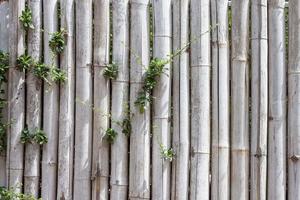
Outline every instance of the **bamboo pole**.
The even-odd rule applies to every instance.
[[[171,96],[170,73],[170,66],[169,64],[165,66],[166,71],[161,76],[158,81],[158,83],[153,92],[154,97],[153,110],[153,118],[152,155],[152,192],[151,199],[166,200],[171,198],[170,190],[171,164],[169,160],[164,159],[161,155],[161,148],[171,148],[170,121]],[[153,0],[154,23],[154,58],[167,59],[171,52],[171,38],[172,40],[171,24],[172,20],[171,15],[171,0]]]
[[[198,200],[198,199],[209,200],[210,176],[210,76],[211,64],[210,51],[211,53],[210,44],[210,0],[204,0],[200,1],[196,0],[191,0],[191,38],[196,40],[191,45],[191,155],[190,195],[189,199]]]
[[[76,92],[75,96],[76,100],[75,107],[75,155],[74,178],[74,185],[73,200],[91,199],[91,176],[92,154],[91,150],[92,142],[92,78],[91,73],[92,51],[92,0],[77,0],[76,3],[76,65]]]
[[[300,45],[299,34],[300,26],[299,22],[300,18],[300,2],[295,0],[290,0],[289,3],[289,55],[288,59],[289,63],[288,68],[288,140],[288,165],[288,182],[288,200],[300,199],[300,165],[299,161],[300,157],[300,148],[299,141],[300,137],[299,130],[300,122],[299,118],[300,110],[300,89],[299,85],[300,81],[299,73],[300,69],[300,64],[299,55]]]
[[[112,118],[111,127],[119,133],[111,147],[111,185],[110,200],[127,200],[128,188],[128,136],[122,133],[122,127],[112,121],[121,122],[128,117],[128,109],[127,107],[129,95],[128,96],[129,88],[129,48],[128,50],[129,42],[129,7],[128,0],[113,0],[112,4],[113,14],[113,60],[118,66],[119,71],[117,79],[112,82],[112,95],[111,118]]]
[[[73,169],[74,127],[74,122],[75,84],[75,39],[74,16],[74,0],[66,0],[61,2],[61,27],[67,31],[67,37],[65,50],[61,56],[61,69],[65,70],[67,74],[67,81],[63,84],[60,85],[60,99],[59,132],[58,157],[57,197],[57,199],[63,199],[70,200],[74,198],[72,198],[73,178]]]
[[[42,166],[41,194],[42,198],[46,200],[55,199],[56,195],[57,164],[57,158],[58,136],[58,121],[59,113],[58,115],[59,103],[59,87],[57,84],[53,83],[50,85],[46,83],[44,85],[44,90],[43,94],[44,98],[43,111],[43,128],[48,138],[48,143],[43,145]],[[49,41],[51,38],[51,34],[58,30],[57,8],[58,0],[43,0],[44,12],[44,60],[45,64],[58,66],[58,60],[51,50],[49,46]]]
[[[104,199],[108,199],[109,181],[109,144],[104,138],[106,131],[109,126],[110,104],[110,87],[109,80],[104,77],[103,74],[104,67],[109,64],[110,36],[110,16],[109,1],[105,0],[96,0],[94,3],[94,59],[93,63],[94,69],[94,100],[93,145],[92,177],[92,200]]]
[[[173,170],[172,181],[172,199],[176,200],[183,199],[188,199],[189,175],[189,152],[190,140],[189,103],[190,103],[189,96],[189,55],[188,51],[184,51],[181,55],[174,59],[173,70],[173,132],[173,146],[175,151],[176,157],[173,163],[172,170]],[[173,50],[174,52],[186,46],[189,41],[189,0],[177,0],[173,2]]]
[[[248,186],[249,168],[249,115],[248,117],[249,109],[248,103],[249,93],[249,75],[248,50],[249,42],[248,38],[249,34],[249,0],[239,1],[241,0],[232,0],[232,52],[231,56],[232,62],[231,71],[232,69],[231,88],[232,104],[231,111],[232,115],[231,122],[231,192],[231,200],[249,200],[249,188]]]
[[[41,127],[41,100],[42,82],[37,78],[32,74],[34,73],[28,72],[26,79],[26,116],[26,123],[29,130],[33,132]],[[24,193],[28,194],[32,194],[36,199],[39,195],[40,171],[40,145],[36,143],[28,143],[25,147],[25,159],[24,182]],[[28,1],[28,5],[32,12],[32,21],[34,28],[28,31],[28,54],[35,60],[40,60],[42,52],[41,30],[42,20],[42,1]]]
[[[10,11],[9,18],[10,23],[9,36],[9,47],[10,67],[8,77],[8,117],[10,125],[8,129],[8,152],[9,156],[7,157],[8,177],[8,187],[14,187],[20,185],[23,181],[23,173],[24,163],[23,165],[24,157],[24,145],[20,141],[21,131],[23,130],[25,119],[25,74],[19,71],[16,67],[16,60],[18,56],[22,55],[25,51],[25,44],[24,31],[19,21],[19,17],[22,11],[25,7],[25,0],[13,0],[9,2],[9,7]],[[22,191],[22,186],[16,190],[18,191]]]
[[[268,117],[269,119],[268,126],[269,124],[268,149],[268,191],[267,195],[269,200],[279,200],[286,198],[286,79],[285,34],[285,16],[284,12],[285,0],[269,0],[268,2],[269,38],[269,113]]]
[[[212,181],[211,196],[212,200],[230,200],[230,174],[229,143],[230,145],[229,136],[229,55],[228,32],[228,0],[211,0],[212,22],[212,98],[212,162]]]
[[[145,70],[149,63],[149,19],[148,0],[131,0],[131,30],[130,34],[131,38],[130,49],[131,53],[130,68],[130,106],[132,130],[130,138],[130,157],[129,180],[129,199],[135,200],[142,199],[150,199],[150,107],[147,108],[144,113],[140,113],[140,111],[135,104],[138,94],[142,87],[142,80]]]
[[[7,1],[2,1],[4,2],[0,2],[0,47],[0,51],[7,52],[8,52],[8,45],[9,32],[8,28],[9,6]],[[3,186],[7,186],[7,173],[6,166],[7,152],[6,150],[2,152],[0,152],[0,187]],[[0,98],[7,99],[7,84],[3,84],[2,88],[0,89],[4,90],[4,95],[3,93]],[[3,117],[3,123],[6,123],[7,119],[7,108],[5,107],[2,112],[1,114]]]
[[[251,171],[250,200],[266,200],[267,186],[267,150],[268,112],[268,40],[267,42],[268,34],[267,0],[253,0],[251,4],[251,56],[251,102],[252,100],[251,109]]]

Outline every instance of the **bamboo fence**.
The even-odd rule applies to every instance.
[[[107,200],[145,199],[162,200],[300,200],[300,70],[300,2],[296,0],[234,0],[40,0],[0,0],[0,51],[9,53],[9,67],[7,71],[7,82],[1,85],[1,98],[7,101],[0,117],[6,128],[0,131],[0,147],[6,146],[0,153],[0,186],[47,200]],[[33,70],[19,70],[20,58],[23,54],[63,72],[66,81],[57,82],[49,76],[39,79]],[[27,127],[29,131],[41,129],[48,141],[41,145],[34,141],[24,142],[24,131]],[[57,55],[50,44],[60,30],[62,34],[62,51]],[[26,9],[30,10],[32,28],[26,29],[21,19]]]

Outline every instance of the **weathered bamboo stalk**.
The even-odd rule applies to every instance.
[[[299,163],[300,155],[300,146],[299,142],[300,138],[299,130],[300,124],[300,78],[299,74],[300,70],[300,59],[299,61],[300,43],[299,37],[300,25],[299,23],[300,19],[300,2],[296,0],[290,0],[289,3],[289,55],[288,59],[289,63],[288,68],[288,140],[288,168],[288,182],[288,199],[293,200],[300,199],[300,161]]]
[[[212,22],[212,93],[212,136],[212,181],[211,196],[212,200],[230,200],[230,171],[229,146],[230,142],[229,135],[229,59],[228,24],[228,0],[211,0]]]
[[[118,77],[112,83],[112,95],[111,118],[112,118],[111,127],[118,132],[118,135],[111,147],[111,185],[110,200],[127,200],[128,190],[128,136],[122,133],[122,127],[113,121],[120,122],[129,117],[128,108],[129,88],[129,48],[128,50],[129,42],[129,8],[128,0],[113,0],[112,4],[113,14],[113,60],[118,66]]]
[[[8,1],[7,1],[0,2],[0,51],[7,52],[8,52],[8,48],[9,42],[8,44],[9,32],[8,26],[9,20],[8,22],[9,12],[9,6]],[[7,151],[5,150],[2,152],[0,152],[0,187],[3,186],[7,186],[7,172],[6,167]],[[1,94],[1,98],[6,99],[7,99],[7,84],[3,84],[1,90],[4,90],[4,94]],[[7,107],[5,107],[2,112],[1,114],[3,117],[3,123],[7,123]]]
[[[57,195],[57,199],[62,199],[69,200],[73,199],[72,196],[73,180],[73,176],[74,134],[74,122],[75,84],[75,39],[74,16],[74,0],[66,0],[61,2],[61,27],[67,31],[67,37],[65,50],[61,56],[61,64],[60,68],[66,71],[67,81],[63,84],[60,85],[60,97],[59,132],[58,157],[58,166]]]
[[[268,112],[268,40],[267,42],[268,34],[267,0],[252,0],[251,5],[251,49],[252,53],[251,62],[251,115],[251,171],[250,200],[266,200],[267,186],[267,150]]]
[[[169,160],[162,158],[161,152],[162,148],[167,149],[171,148],[170,121],[171,96],[170,71],[170,64],[165,66],[165,73],[162,74],[153,92],[154,97],[153,110],[153,118],[152,155],[152,192],[151,199],[166,200],[170,199],[171,179],[171,164]],[[171,12],[171,0],[154,0],[153,2],[154,22],[153,20],[154,28],[154,58],[167,59],[171,53],[172,35],[172,31],[171,27],[172,23]]]
[[[194,200],[202,199],[203,200],[209,200],[210,176],[210,100],[210,80],[211,60],[210,55],[211,51],[210,46],[210,0],[191,0],[191,38],[195,40],[191,45],[191,156],[190,195],[189,199]]]
[[[76,0],[76,92],[75,96],[76,100],[75,113],[75,155],[74,178],[74,187],[73,198],[74,200],[91,199],[91,183],[92,147],[92,78],[91,70],[92,54],[92,0]]]
[[[173,145],[176,155],[176,157],[173,163],[172,188],[172,199],[177,200],[184,199],[188,199],[189,177],[189,151],[190,141],[189,102],[190,104],[189,95],[189,55],[188,51],[183,51],[180,56],[179,56],[174,59],[173,70],[173,128]],[[173,2],[173,53],[186,46],[189,41],[189,0],[177,0]]]
[[[48,143],[43,145],[42,166],[41,195],[43,199],[48,200],[56,198],[56,190],[57,168],[57,158],[58,136],[59,99],[59,86],[53,82],[51,85],[44,83],[44,90],[43,94],[44,98],[43,113],[43,128],[48,138]],[[45,64],[58,66],[58,59],[51,50],[49,46],[49,42],[51,39],[51,34],[58,30],[58,15],[57,8],[58,0],[43,0],[44,14],[44,60]]]
[[[32,72],[28,72],[26,79],[26,105],[26,123],[30,131],[34,132],[41,127],[41,103],[42,81],[35,77]],[[40,196],[39,195],[40,179],[40,145],[36,143],[27,143],[25,149],[25,159],[24,182],[24,193],[31,194],[36,197]],[[40,1],[29,0],[28,5],[32,12],[32,21],[34,28],[28,31],[28,54],[35,60],[40,60],[42,52],[41,30],[42,20],[42,2]]]
[[[145,70],[149,63],[149,13],[148,6],[149,0],[131,0],[131,30],[130,34],[131,38],[130,49],[131,54],[130,67],[130,106],[132,129],[130,140],[130,157],[129,180],[129,199],[135,200],[142,199],[150,199],[150,106],[147,107],[144,113],[140,113],[139,108],[134,104],[143,85],[142,80]]]
[[[231,200],[249,200],[249,189],[248,185],[249,169],[249,118],[248,114],[249,112],[248,100],[249,96],[249,65],[248,61],[249,31],[249,0],[239,1],[241,0],[232,0],[232,52],[231,57],[232,61],[231,68],[232,71],[231,86],[232,105],[231,110],[232,117],[231,118]]]
[[[24,31],[20,22],[19,21],[19,17],[21,13],[25,6],[25,0],[10,0],[9,3],[10,14],[9,15],[10,26],[9,33],[9,48],[10,66],[8,78],[8,117],[10,125],[8,129],[8,154],[9,154],[7,162],[8,172],[8,187],[14,187],[20,185],[23,181],[23,170],[24,166],[23,162],[24,150],[24,145],[20,141],[20,137],[24,126],[25,118],[25,74],[19,71],[16,67],[16,60],[18,56],[22,55],[25,51],[25,42]],[[22,188],[21,187],[16,190],[21,192]]]
[[[285,16],[284,12],[285,0],[268,0],[269,40],[269,103],[268,126],[269,124],[268,147],[268,191],[267,195],[269,200],[284,200],[286,197],[286,97],[286,79],[285,34]]]
[[[94,59],[93,63],[94,71],[94,103],[93,142],[93,150],[92,173],[92,200],[104,199],[108,199],[109,187],[109,144],[104,138],[106,131],[109,126],[110,106],[110,85],[109,79],[106,79],[103,75],[103,71],[109,63],[110,37],[110,16],[109,1],[105,0],[96,0],[94,3]]]

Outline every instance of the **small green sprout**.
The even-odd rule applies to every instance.
[[[24,54],[20,56],[17,59],[17,66],[21,72],[22,71],[25,72],[25,71],[30,69],[34,63],[34,61],[30,55]]]
[[[124,119],[123,119],[122,123],[121,127],[122,125],[122,133],[126,135],[126,136],[130,136],[131,132],[131,127],[132,129],[130,119],[126,118]]]
[[[39,62],[35,64],[32,71],[33,71],[33,74],[40,79],[44,80],[44,81],[48,82],[47,78],[49,74],[50,70],[50,68],[45,64],[41,62]]]
[[[64,50],[66,44],[65,43],[65,37],[67,34],[66,30],[65,29],[61,29],[60,31],[55,32],[51,34],[52,36],[49,42],[49,46],[51,49],[53,53],[58,54],[62,53]]]
[[[138,106],[140,113],[144,113],[148,105],[148,103],[151,103],[152,99],[152,98],[151,94],[148,93],[144,91],[140,91],[142,92],[139,92],[138,96],[135,102],[134,101],[135,106]]]
[[[19,19],[23,26],[24,30],[28,31],[26,30],[30,29],[34,29],[34,26],[32,20],[32,12],[28,6],[26,5],[24,10],[22,12],[21,17],[20,15]]]
[[[67,80],[66,73],[65,71],[60,69],[56,67],[52,67],[54,68],[51,68],[50,74],[51,78],[53,81],[58,83],[59,82],[63,83]]]
[[[117,136],[118,133],[113,129],[112,128],[108,128],[106,131],[106,133],[104,137],[105,138],[107,142],[112,144],[115,140]]]
[[[117,64],[113,62],[113,63],[107,65],[104,70],[103,72],[103,76],[108,79],[115,80],[117,78],[118,74],[118,66]]]
[[[9,68],[9,57],[8,53],[7,53],[0,51],[0,86],[1,86],[3,82],[7,82],[6,74]]]
[[[24,126],[26,127],[22,130],[21,135],[21,143],[23,144],[32,143],[33,135],[29,130],[27,126]]]
[[[47,137],[45,132],[43,130],[38,129],[35,133],[33,139],[37,144],[42,145],[47,143],[48,141],[48,137]]]
[[[160,146],[161,157],[165,160],[170,161],[168,162],[172,162],[173,158],[174,160],[175,154],[175,153],[173,149],[171,148],[169,148],[165,147],[162,143]]]

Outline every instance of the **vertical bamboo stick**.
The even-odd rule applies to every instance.
[[[268,149],[268,193],[267,195],[269,200],[282,200],[286,198],[286,121],[286,79],[285,34],[285,17],[284,12],[285,0],[269,0],[268,3],[269,7],[268,11],[269,27],[269,85],[269,119],[268,126],[269,124]]]
[[[252,112],[251,121],[251,171],[250,200],[266,200],[267,186],[267,133],[268,123],[267,119],[268,113],[268,40],[267,42],[268,34],[267,0],[253,0],[251,3],[251,50],[251,101],[251,114]]]
[[[248,61],[249,31],[249,0],[239,1],[241,0],[232,0],[232,55],[231,53],[232,65],[231,94],[232,98],[231,100],[232,104],[231,111],[232,115],[231,122],[231,165],[231,200],[249,200],[249,189],[248,185],[249,169],[249,118],[248,114],[249,112],[248,102],[249,94],[249,65]]]
[[[55,199],[56,195],[56,188],[57,168],[58,126],[58,114],[59,92],[59,88],[57,84],[53,83],[50,85],[45,82],[44,87],[43,124],[43,128],[48,138],[48,143],[43,145],[42,166],[42,198],[46,200]],[[57,31],[58,27],[58,22],[57,15],[58,17],[57,8],[58,0],[43,0],[44,12],[44,60],[45,64],[58,66],[58,60],[51,50],[49,46],[49,41],[53,32]]]
[[[289,166],[288,175],[289,175],[288,180],[289,180],[288,185],[288,199],[291,200],[300,199],[300,165],[299,161],[300,157],[300,144],[299,146],[300,136],[299,132],[300,122],[299,118],[300,114],[300,75],[299,77],[300,67],[299,53],[300,51],[300,34],[299,36],[300,26],[299,22],[300,20],[300,2],[295,0],[290,0],[289,3],[289,50],[288,83],[288,120],[288,136],[289,140],[288,144],[288,154],[289,158],[288,162]]]
[[[131,52],[130,69],[130,105],[131,115],[132,131],[130,139],[130,158],[129,181],[129,199],[150,199],[150,126],[150,107],[147,108],[144,113],[140,113],[139,109],[136,107],[135,102],[142,87],[142,80],[145,70],[149,63],[149,19],[148,0],[131,0],[131,30],[130,34],[131,38],[130,48]]]
[[[4,2],[0,2],[0,47],[0,51],[7,52],[8,52],[8,41],[9,35],[8,24],[9,8],[8,1],[2,1]],[[6,167],[7,151],[5,150],[2,152],[0,152],[0,186],[7,186],[7,172]],[[2,90],[4,90],[4,95],[3,93],[0,98],[7,99],[7,84],[4,84]],[[1,113],[3,117],[3,123],[6,123],[7,119],[7,108],[4,108],[2,113]]]
[[[211,64],[210,51],[211,53],[210,44],[210,0],[204,0],[200,1],[196,0],[191,0],[191,38],[196,40],[191,45],[191,159],[190,195],[189,199],[198,200],[198,199],[209,200],[210,176],[210,76]]]
[[[74,198],[72,198],[73,178],[73,164],[74,132],[74,113],[75,93],[74,95],[75,87],[75,39],[74,16],[74,0],[66,0],[61,2],[61,27],[67,31],[67,37],[65,50],[61,56],[61,69],[65,70],[67,74],[67,81],[63,84],[60,85],[60,104],[59,127],[59,133],[58,156],[57,199],[63,199],[70,200]]]
[[[212,200],[230,200],[230,177],[229,142],[229,55],[228,32],[228,0],[211,0],[212,22],[212,97],[212,140],[212,183],[211,196]]]
[[[26,124],[28,125],[28,129],[33,132],[41,127],[41,98],[42,82],[37,78],[30,71],[27,75],[26,86],[27,90],[26,111]],[[39,194],[40,172],[40,145],[36,143],[27,143],[25,150],[25,159],[24,182],[24,193],[31,194],[37,198]],[[42,47],[41,40],[42,10],[42,1],[37,1],[29,0],[28,5],[32,12],[32,21],[34,28],[28,31],[28,54],[35,60],[40,60]]]
[[[176,154],[176,158],[173,163],[172,192],[172,199],[188,199],[189,175],[189,155],[190,137],[189,106],[190,101],[189,98],[189,55],[188,51],[183,51],[179,57],[175,58],[173,68],[173,131],[174,129],[173,138],[173,146]],[[189,0],[176,0],[173,4],[173,23],[173,50],[174,52],[186,46],[189,41]]]
[[[22,55],[25,51],[25,44],[24,31],[19,21],[21,13],[25,6],[25,0],[10,0],[9,3],[10,14],[9,15],[10,26],[9,33],[9,48],[10,66],[8,78],[8,119],[11,124],[8,129],[8,150],[9,156],[7,161],[8,171],[8,187],[14,187],[21,184],[23,181],[23,172],[24,164],[23,166],[24,146],[20,142],[21,131],[23,130],[25,119],[25,74],[19,71],[16,67],[16,60],[18,56]],[[21,192],[22,188],[21,187],[16,190]]]
[[[75,121],[76,119],[75,128],[75,155],[74,178],[74,187],[73,198],[74,200],[91,199],[91,164],[92,160],[91,158],[92,154],[91,150],[92,142],[92,78],[91,73],[92,51],[92,0],[77,0],[76,3],[76,94]]]
[[[113,8],[113,60],[118,66],[119,71],[117,79],[112,82],[112,103],[111,112],[112,122],[111,125],[113,129],[119,133],[111,147],[111,185],[110,200],[127,200],[128,182],[128,136],[122,133],[122,127],[115,123],[113,121],[121,122],[128,117],[128,110],[127,106],[129,97],[128,93],[129,81],[129,48],[128,50],[129,42],[129,13],[128,6],[129,8],[128,0],[113,0],[112,4]]]
[[[153,92],[154,97],[153,112],[153,116],[152,157],[152,199],[163,200],[170,199],[170,185],[171,165],[170,161],[163,159],[161,155],[161,145],[167,149],[171,148],[170,121],[171,96],[170,73],[170,66],[169,64],[165,66],[166,71],[161,76]],[[171,53],[171,39],[172,35],[171,28],[171,0],[153,0],[154,22],[154,58],[168,59],[168,57]]]
[[[96,0],[94,3],[94,59],[93,63],[94,69],[94,108],[93,147],[92,182],[92,200],[104,199],[108,199],[109,181],[109,145],[104,136],[109,125],[109,119],[110,111],[109,107],[110,101],[110,90],[109,81],[103,75],[104,67],[109,64],[109,53],[110,29],[109,31],[110,21],[109,1],[105,0]]]

